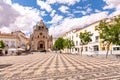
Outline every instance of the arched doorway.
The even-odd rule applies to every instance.
[[[45,50],[45,42],[43,41],[39,41],[38,44],[37,49],[40,50]]]

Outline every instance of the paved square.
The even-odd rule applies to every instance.
[[[36,54],[31,54],[23,56],[4,56],[0,57],[0,65],[5,65],[7,66],[0,67],[0,80],[120,80],[120,62],[116,61],[112,61],[105,59],[96,59],[98,58],[76,55],[65,54],[49,53],[46,54],[42,53],[34,53]]]

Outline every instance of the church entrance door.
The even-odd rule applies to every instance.
[[[43,41],[39,41],[38,44],[37,49],[40,50],[45,50],[45,42]]]

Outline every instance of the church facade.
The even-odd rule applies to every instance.
[[[31,51],[35,50],[33,51],[39,51],[52,49],[53,44],[52,41],[52,36],[49,36],[48,32],[48,28],[47,28],[42,20],[35,26],[35,29],[34,29],[32,34],[30,36],[30,47]]]

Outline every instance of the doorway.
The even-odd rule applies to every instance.
[[[41,50],[45,50],[45,42],[43,41],[39,41],[38,44],[38,48],[36,49]]]

